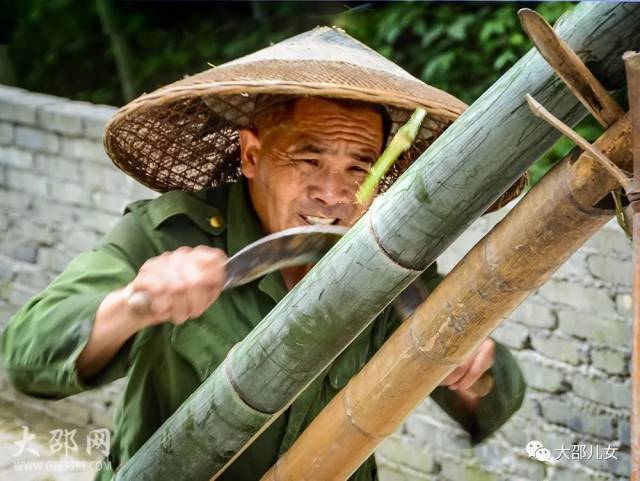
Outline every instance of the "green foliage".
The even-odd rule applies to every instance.
[[[468,103],[472,103],[522,56],[531,48],[531,44],[522,31],[517,15],[518,5],[513,3],[488,3],[478,2],[446,4],[437,4],[421,2],[395,2],[357,15],[346,13],[337,16],[336,23],[348,32],[396,62],[413,74],[428,83],[451,93]],[[526,4],[530,8],[536,8],[548,21],[553,22],[564,12],[570,8],[570,3],[554,3]]]
[[[318,25],[337,25],[429,84],[451,93],[470,104],[532,47],[523,33],[517,16],[518,4],[501,2],[438,3],[418,2],[343,3],[329,2],[158,2],[110,1],[110,18],[120,45],[115,42],[99,13],[95,2],[78,0],[0,0],[3,11],[1,44],[6,43],[18,85],[25,88],[93,102],[120,105],[129,100],[123,94],[123,82],[130,84],[137,95],[178,79],[251,52]],[[566,152],[568,141],[561,141],[531,169],[535,181]],[[552,23],[573,5],[568,2],[542,2],[523,5],[537,10]],[[118,55],[131,67],[126,71],[118,71],[116,59]],[[582,127],[584,134],[593,135],[595,123],[591,122]]]

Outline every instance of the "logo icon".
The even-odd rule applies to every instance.
[[[533,457],[539,461],[547,463],[551,458],[551,453],[549,449],[545,448],[541,442],[537,440],[533,440],[526,444],[526,450],[527,454],[530,458]]]

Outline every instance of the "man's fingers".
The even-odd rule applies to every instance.
[[[191,318],[200,316],[217,298],[222,290],[226,276],[225,267],[226,255],[222,250],[205,246],[200,246],[195,248],[181,247],[171,252],[166,252],[147,261],[141,268],[136,278],[126,289],[130,297],[135,297],[136,292],[143,293],[148,300],[149,308],[146,317],[153,323],[169,321],[179,324]]]
[[[487,339],[480,347],[477,352],[464,376],[450,386],[450,389],[455,390],[468,390],[493,364],[494,360],[495,344],[493,340]]]
[[[469,361],[465,361],[453,370],[441,383],[441,385],[451,387],[461,379],[465,375],[469,368],[471,363]]]

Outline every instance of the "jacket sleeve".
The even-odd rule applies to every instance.
[[[479,444],[496,431],[520,408],[524,399],[526,388],[526,384],[522,372],[515,359],[507,347],[495,340],[496,346],[494,364],[489,370],[494,380],[494,386],[488,394],[480,399],[476,413],[470,414],[460,402],[455,393],[443,386],[439,386],[431,393],[431,397],[447,414],[458,422],[470,435],[474,445]]]
[[[521,370],[516,360],[506,346],[494,340],[496,346],[494,364],[489,370],[494,380],[494,387],[488,394],[481,399],[476,413],[469,413],[461,403],[455,392],[439,385],[431,394],[431,398],[451,417],[455,420],[470,434],[473,444],[478,444],[501,427],[520,407],[524,399],[526,384]],[[444,277],[438,273],[435,262],[421,276],[429,293],[434,290]],[[392,332],[400,324],[396,321],[390,324]]]
[[[11,318],[0,338],[0,356],[9,380],[17,389],[31,395],[46,398],[60,398],[110,382],[126,374],[128,353],[132,343],[132,338],[122,347],[114,359],[96,376],[87,382],[80,379],[75,366],[76,361],[88,341],[99,305],[108,293],[125,285],[133,279],[137,270],[128,253],[121,248],[118,239],[135,239],[137,244],[144,242],[144,233],[132,214],[127,214],[95,250],[81,254],[74,258],[63,273],[59,276],[43,291],[34,297]]]

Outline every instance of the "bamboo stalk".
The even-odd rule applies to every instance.
[[[633,234],[632,238],[633,248],[633,320],[631,374],[632,388],[631,429],[631,481],[640,481],[640,196],[637,187],[640,183],[640,52],[627,52],[624,56],[627,78],[627,85],[632,127],[633,151],[633,171],[636,190],[628,193],[631,210],[633,214]]]
[[[519,10],[518,14],[523,28],[530,39],[540,53],[576,96],[603,127],[607,128],[620,118],[624,113],[624,111],[601,84],[578,56],[562,39],[539,13],[526,8]]]
[[[616,185],[616,181],[602,165],[584,152],[574,163],[569,156],[544,177],[505,218],[471,250],[364,367],[314,420],[288,451],[261,480],[270,481],[345,480],[369,456],[383,439],[394,432],[414,408],[463,360],[491,333],[510,312],[538,287],[584,242],[612,217],[612,210],[593,207]],[[619,165],[630,167],[630,122],[624,117],[600,137],[595,146]]]
[[[543,119],[577,144],[577,145],[590,154],[598,161],[599,161],[612,177],[614,177],[627,192],[631,186],[630,180],[622,170],[618,167],[600,151],[572,129],[554,116],[530,95],[526,94],[526,99],[533,113],[537,116]]]
[[[182,479],[201,480],[221,471],[334,360],[337,355],[478,216],[509,187],[559,136],[549,125],[533,120],[523,100],[524,94],[532,91],[571,126],[586,114],[578,102],[556,80],[536,51],[531,51],[453,123],[384,195],[378,197],[369,210],[347,234],[228,355],[225,361],[117,472],[116,480],[152,479],[157,480]],[[618,60],[623,51],[640,42],[640,7],[625,4],[581,3],[565,18],[559,29],[570,44],[589,50],[607,78],[622,75],[622,66]]]
[[[356,195],[358,202],[363,203],[368,202],[374,194],[382,178],[388,170],[396,161],[400,155],[410,148],[416,137],[427,111],[422,108],[417,108],[411,116],[408,122],[398,129],[388,146],[379,158],[371,168],[369,173],[360,187]]]

